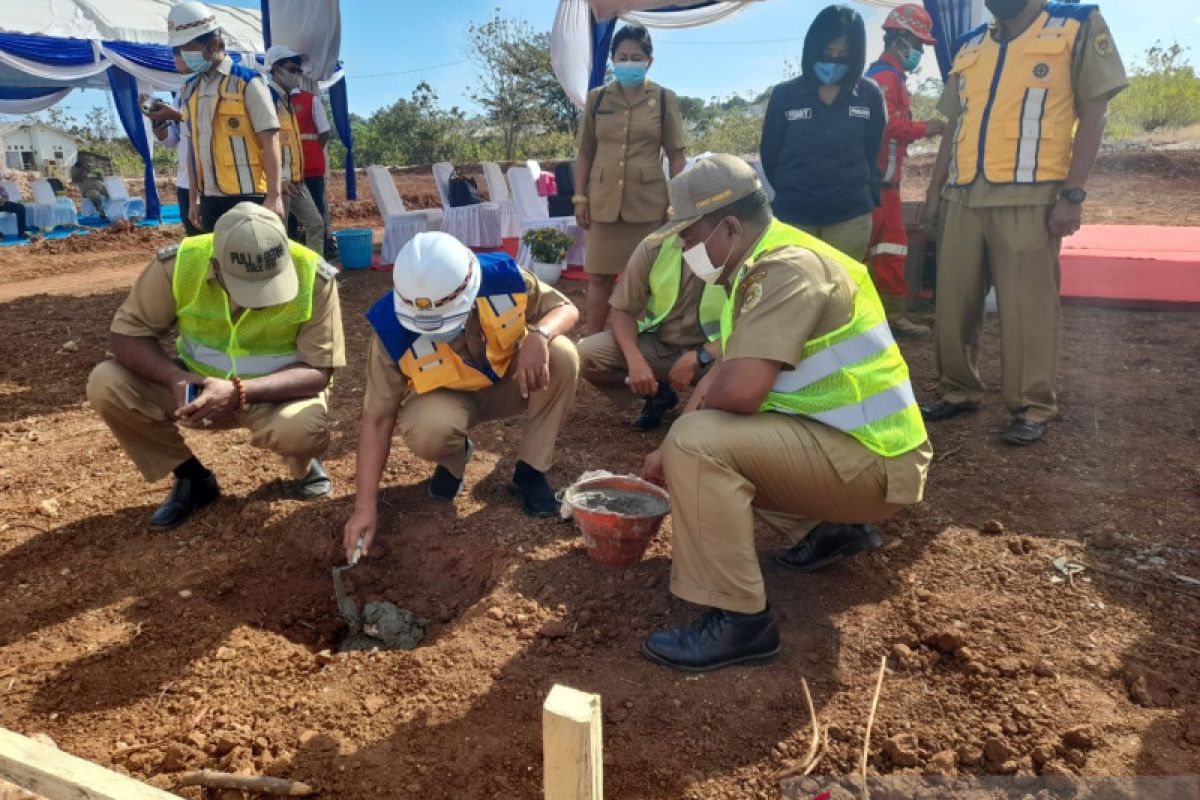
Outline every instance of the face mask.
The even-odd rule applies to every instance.
[[[181,56],[185,64],[192,73],[203,73],[212,67],[212,63],[205,56],[203,52],[199,51],[191,51],[185,50],[181,52]]]
[[[1022,13],[1028,5],[1028,0],[985,0],[985,6],[998,20],[1005,21],[1014,19]]]
[[[814,71],[815,75],[820,82],[825,85],[830,85],[838,83],[845,77],[848,72],[848,65],[829,62],[816,62],[814,65]]]
[[[450,342],[464,332],[465,324],[461,324],[456,327],[450,329],[439,333],[427,333],[423,336],[433,342],[444,343]]]
[[[919,66],[923,53],[920,49],[910,47],[904,55],[900,58],[902,66],[906,72],[914,72]]]
[[[648,65],[644,62],[623,62],[614,64],[613,69],[614,76],[619,83],[627,87],[634,87],[639,86],[645,81],[648,69]]]
[[[684,251],[682,255],[684,260],[693,273],[706,284],[714,284],[723,273],[732,254],[732,249],[721,266],[713,265],[706,249],[706,242],[716,232],[715,228],[704,241]]]

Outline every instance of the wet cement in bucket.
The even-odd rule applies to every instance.
[[[660,497],[652,494],[616,488],[598,488],[579,492],[571,498],[571,503],[586,510],[604,513],[612,513],[628,516],[648,517],[665,515],[669,510],[669,504]]]

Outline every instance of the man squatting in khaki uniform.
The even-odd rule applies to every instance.
[[[701,377],[719,354],[719,321],[726,294],[723,287],[706,283],[683,265],[678,236],[664,240],[644,241],[635,250],[611,298],[610,329],[587,337],[578,343],[582,376],[600,388],[620,387],[626,382],[630,392],[645,399],[644,407],[633,423],[634,430],[651,430],[660,426],[664,415],[678,403],[677,391],[683,391]]]
[[[852,554],[880,546],[880,535],[871,524],[921,500],[931,451],[908,377],[908,370],[891,335],[881,304],[865,266],[809,235],[775,220],[754,169],[735,156],[717,155],[702,160],[669,182],[673,220],[658,235],[679,232],[687,265],[701,278],[732,286],[721,321],[722,359],[701,381],[661,448],[646,458],[644,477],[666,483],[671,495],[673,527],[671,592],[685,600],[712,607],[695,625],[653,633],[642,646],[647,657],[674,668],[697,671],[772,658],[780,649],[778,629],[769,608],[754,542],[754,513],[800,542],[776,558],[785,567],[810,572]]]
[[[219,219],[213,234],[189,237],[178,247],[163,248],[141,275],[113,319],[109,341],[114,357],[95,366],[87,386],[88,398],[148,482],[174,472],[175,486],[149,522],[151,530],[173,529],[220,494],[215,477],[192,453],[176,426],[195,430],[250,429],[250,444],[282,455],[296,483],[291,492],[303,500],[328,495],[333,486],[317,458],[328,448],[327,389],[333,369],[346,365],[336,271],[316,254],[288,240],[281,219],[263,206],[244,201]],[[178,361],[167,356],[158,340],[179,324]],[[202,391],[194,402],[185,402],[187,384],[199,384]]]
[[[379,485],[397,422],[407,446],[415,456],[438,463],[427,488],[432,499],[450,502],[458,495],[473,448],[467,432],[479,423],[527,414],[510,490],[520,498],[525,513],[537,517],[556,517],[559,505],[544,475],[553,462],[556,439],[573,404],[579,368],[577,352],[566,334],[578,320],[578,311],[565,296],[519,267],[504,253],[475,254],[448,233],[420,233],[401,250],[393,269],[394,289],[375,303],[366,315],[374,330],[369,349],[362,429],[358,452],[355,510],[342,531],[348,560],[368,552],[377,530],[377,501]]]
[[[1058,411],[1056,389],[1061,323],[1059,253],[1062,239],[1080,228],[1085,189],[1101,141],[1108,101],[1129,84],[1108,28],[1095,6],[1030,0],[986,0],[996,20],[965,35],[938,107],[949,120],[934,169],[925,207],[927,229],[936,236],[940,209],[935,337],[942,399],[921,409],[927,421],[939,421],[979,409],[985,391],[978,374],[977,357],[986,293],[994,285],[1000,319],[1003,401],[1013,420],[1001,437],[1012,445],[1029,445],[1039,440]]]

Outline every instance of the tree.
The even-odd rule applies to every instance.
[[[428,83],[422,81],[414,89],[410,99],[397,101],[390,106],[377,110],[367,120],[352,114],[351,123],[357,155],[362,164],[426,164],[451,158],[455,150],[451,132],[455,124],[461,122],[462,114],[457,109],[443,110],[438,106],[436,93]],[[333,150],[340,160],[345,158],[340,146]]]
[[[1162,128],[1181,128],[1200,121],[1200,78],[1186,56],[1186,49],[1176,43],[1168,46],[1157,43],[1144,54],[1144,62],[1133,70],[1129,88],[1114,99],[1111,108],[1111,116],[1118,126],[1136,132],[1149,132]]]

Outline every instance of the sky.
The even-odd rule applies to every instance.
[[[466,48],[465,31],[469,23],[485,21],[498,5],[506,17],[523,18],[540,31],[551,29],[558,0],[445,0],[429,3],[412,0],[342,0],[342,59],[349,77],[348,94],[351,111],[364,116],[410,93],[422,79],[433,85],[442,104],[477,111],[469,96],[475,73]],[[804,33],[813,16],[828,0],[767,0],[724,22],[700,28],[652,31],[656,55],[650,77],[680,94],[707,98],[757,92],[783,78],[787,59],[799,60]],[[1200,67],[1200,4],[1195,0],[1108,0],[1100,5],[1128,68],[1158,39],[1190,46],[1191,62]],[[75,92],[63,103],[74,116],[81,117],[93,106],[108,104],[105,92]],[[881,46],[880,27],[886,10],[860,5],[872,33],[871,58]],[[921,74],[937,74],[932,53],[927,53]],[[224,0],[227,5],[257,7],[257,0]]]

